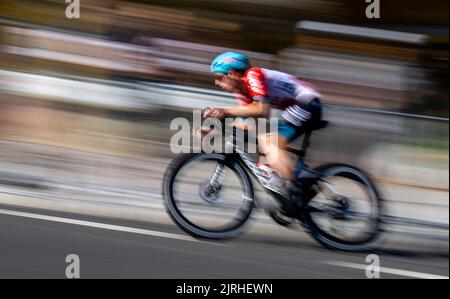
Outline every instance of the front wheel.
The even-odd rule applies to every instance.
[[[241,232],[252,211],[254,203],[254,193],[251,181],[246,171],[232,156],[212,153],[207,153],[182,155],[173,161],[166,172],[163,184],[163,195],[167,211],[176,224],[186,232],[195,237],[213,239],[223,239],[233,237]]]
[[[352,166],[340,164],[326,164],[315,169],[324,176],[314,187],[317,193],[308,203],[302,214],[302,221],[310,234],[323,245],[329,248],[347,251],[360,251],[369,249],[375,244],[380,234],[380,227],[382,211],[382,199],[373,182],[364,172]]]

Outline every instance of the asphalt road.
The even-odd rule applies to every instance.
[[[369,253],[346,253],[324,249],[304,233],[298,231],[298,238],[294,239],[270,234],[266,235],[247,233],[227,242],[209,242],[192,239],[173,225],[94,217],[83,215],[8,206],[0,206],[0,238],[1,242],[0,265],[0,278],[66,278],[66,267],[73,265],[70,261],[66,262],[66,258],[70,253],[79,256],[80,278],[176,278],[180,279],[197,278],[221,279],[298,278],[341,278],[366,279],[366,258]],[[380,278],[448,278],[449,268],[448,253],[434,253],[403,251],[386,251],[380,250],[374,253],[380,257]]]
[[[289,230],[276,225],[260,211],[254,212],[256,219],[245,234],[226,242],[205,242],[192,239],[174,225],[164,211],[160,194],[161,179],[168,159],[139,160],[65,150],[28,144],[14,145],[2,142],[0,178],[0,278],[66,278],[67,256],[74,253],[80,258],[80,278],[248,278],[366,278],[367,255],[374,253],[380,257],[380,278],[431,278],[448,277],[448,192],[389,186],[381,186],[387,191],[389,215],[405,217],[419,222],[420,226],[403,221],[397,225],[391,224],[386,227],[388,234],[376,252],[358,253],[345,253],[324,249],[301,230]],[[423,221],[437,222],[443,227],[425,227]]]

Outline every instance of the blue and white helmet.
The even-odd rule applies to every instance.
[[[234,52],[226,52],[219,55],[212,61],[211,66],[211,73],[221,73],[226,74],[233,70],[245,71],[251,67],[248,57],[246,55]]]

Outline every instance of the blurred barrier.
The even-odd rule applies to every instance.
[[[38,109],[40,102],[55,103],[54,109],[36,112],[35,120],[57,118],[57,123],[62,124],[69,130],[65,134],[78,130],[101,133],[119,138],[132,138],[150,141],[155,140],[167,144],[174,133],[169,130],[170,120],[182,116],[192,119],[192,109],[201,109],[205,107],[234,105],[234,99],[226,93],[200,88],[187,87],[170,84],[131,83],[98,80],[53,78],[46,76],[6,71],[0,71],[3,110],[12,122],[20,123],[22,119],[27,118],[24,130],[34,122],[23,113],[28,110]],[[340,161],[360,165],[381,179],[401,182],[406,185],[410,184],[448,190],[448,169],[443,163],[448,162],[448,119],[348,107],[328,105],[324,115],[331,123],[330,128],[315,134],[310,158],[317,161]],[[85,107],[80,111],[85,118],[92,114],[91,126],[82,122],[77,122],[74,113],[63,115],[64,105],[75,105]],[[29,107],[21,107],[21,98],[37,100]],[[8,124],[7,118],[3,118],[4,123],[2,131],[5,135]],[[123,129],[111,124],[120,119],[123,124]],[[117,111],[117,117],[107,111]],[[118,133],[107,127],[119,129]],[[164,150],[159,154],[167,156]],[[51,133],[52,128],[48,126],[47,130]],[[152,134],[151,127],[157,128]],[[44,131],[40,136],[46,136]]]

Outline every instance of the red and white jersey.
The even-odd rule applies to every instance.
[[[284,109],[298,102],[306,104],[315,98],[320,98],[320,94],[314,88],[311,84],[299,80],[293,76],[282,72],[260,68],[251,68],[245,72],[244,79],[249,91],[250,99],[237,95],[237,101],[244,105],[253,101],[259,101],[268,103],[273,107],[279,109]]]

